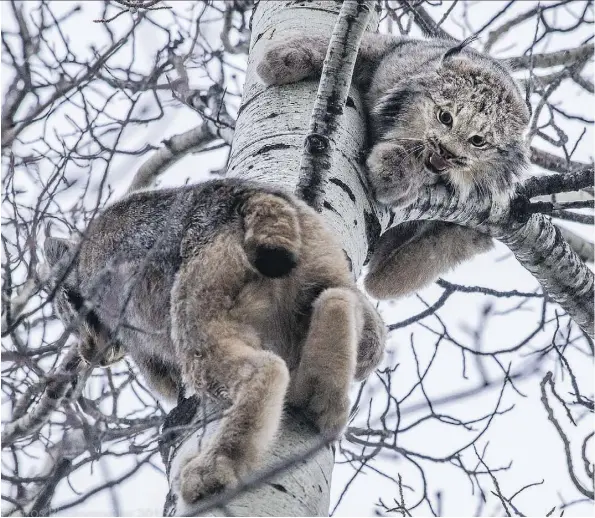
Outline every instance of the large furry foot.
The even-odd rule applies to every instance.
[[[373,188],[376,199],[380,202],[395,207],[405,207],[416,201],[423,186],[431,184],[432,180],[428,173],[418,159],[415,148],[412,150],[388,141],[379,143],[372,148],[366,163],[369,174],[369,178]]]
[[[310,44],[310,39],[305,37],[292,37],[286,40],[273,42],[265,51],[262,61],[257,66],[257,73],[266,85],[279,85],[297,82],[313,75],[318,71],[324,58],[320,56],[315,46]]]
[[[349,397],[330,383],[325,382],[323,376],[310,376],[306,378],[292,380],[288,394],[288,401],[290,405],[301,408],[315,425],[323,436],[330,438],[338,438],[347,425],[350,409],[350,402]]]
[[[357,292],[361,303],[364,322],[363,328],[359,339],[356,369],[355,374],[355,380],[360,381],[366,379],[378,366],[381,362],[383,357],[386,339],[386,327],[382,318],[376,309],[362,292]]]
[[[186,502],[193,503],[214,493],[220,492],[237,485],[238,481],[233,465],[233,461],[226,456],[222,455],[201,455],[190,460],[184,467],[181,474],[181,490],[182,496]]]
[[[337,438],[346,426],[350,410],[349,389],[355,372],[357,351],[357,331],[361,324],[358,320],[358,300],[353,292],[340,288],[331,288],[324,291],[315,302],[310,329],[297,372],[293,375],[288,396],[289,403],[304,409],[323,435],[330,438]]]

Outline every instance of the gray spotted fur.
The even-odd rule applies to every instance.
[[[231,403],[215,435],[197,456],[188,459],[181,476],[181,494],[189,502],[237,483],[255,469],[278,430],[284,401],[304,408],[324,435],[337,436],[346,424],[349,412],[348,388],[354,379],[363,379],[378,365],[383,352],[385,328],[376,310],[356,288],[342,250],[314,211],[290,195],[255,184],[236,180],[219,180],[176,189],[140,192],[112,205],[93,221],[79,242],[48,238],[45,245],[46,256],[55,273],[54,282],[66,278],[57,288],[54,307],[66,325],[75,324],[80,340],[80,353],[87,361],[107,364],[126,354],[132,358],[151,387],[164,398],[175,399],[182,385],[187,393],[206,393]]]
[[[438,183],[445,184],[464,197],[475,189],[481,194],[507,198],[512,194],[528,163],[528,152],[524,137],[530,116],[523,94],[505,66],[493,59],[466,46],[458,48],[456,42],[445,40],[419,40],[367,33],[363,38],[354,74],[354,81],[364,93],[369,125],[368,179],[378,201],[394,207],[407,206],[415,201],[421,188]],[[389,298],[410,293],[426,285],[459,263],[491,247],[491,239],[473,230],[448,223],[435,221],[410,223],[393,228],[382,236],[372,258],[366,280],[366,288],[377,298]],[[325,38],[297,35],[287,35],[270,41],[256,70],[266,84],[284,84],[320,74],[328,42]],[[452,114],[452,125],[447,125],[437,119],[441,109]],[[476,135],[485,138],[487,144],[480,148],[473,146],[469,139]],[[440,160],[441,168],[433,166]]]

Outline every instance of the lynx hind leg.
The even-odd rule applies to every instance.
[[[350,408],[349,389],[355,373],[357,352],[357,340],[363,324],[359,317],[357,296],[352,290],[341,288],[331,288],[324,291],[314,303],[309,332],[303,347],[299,366],[293,374],[289,394],[289,402],[304,409],[324,436],[334,438],[338,437],[347,423]]]
[[[365,281],[366,290],[374,297],[380,299],[395,298],[413,293],[433,282],[441,275],[477,254],[490,250],[492,246],[492,238],[474,230],[451,223],[435,221],[407,223],[391,229],[383,235],[377,248],[373,254]]]
[[[296,208],[291,202],[279,196],[269,193],[259,192],[249,196],[242,206],[241,211],[244,222],[244,248],[250,262],[259,272],[268,277],[275,278],[287,275],[297,264],[301,247],[300,227]]]
[[[384,353],[386,338],[386,327],[379,313],[364,294],[358,291],[358,295],[364,324],[359,338],[355,376],[356,381],[360,381],[366,379],[377,367],[380,363]]]
[[[208,383],[225,392],[233,404],[227,409],[216,433],[200,453],[185,465],[181,474],[181,492],[184,499],[191,503],[208,495],[236,485],[241,479],[257,469],[263,454],[267,451],[277,432],[281,421],[284,399],[289,379],[289,373],[283,360],[271,352],[255,350],[238,338],[228,338],[218,341],[215,352],[202,368],[206,369]]]
[[[290,35],[284,38],[277,38],[268,43],[261,60],[257,66],[257,73],[266,85],[279,85],[298,82],[303,79],[315,76],[321,73],[328,45],[328,39],[321,37]]]
[[[182,497],[190,504],[206,495],[236,484],[240,478],[255,469],[262,454],[267,450],[279,427],[289,375],[285,362],[273,353],[260,350],[259,336],[247,325],[238,323],[228,315],[236,308],[237,295],[247,282],[245,259],[241,253],[241,236],[220,234],[205,248],[198,249],[196,255],[183,264],[172,292],[172,334],[185,384],[191,386],[198,393],[205,390],[217,397],[225,397],[232,403],[218,425],[217,430],[195,457],[191,458],[181,471],[180,486]]]

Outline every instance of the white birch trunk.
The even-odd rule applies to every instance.
[[[242,104],[238,115],[227,175],[264,182],[294,192],[298,186],[305,139],[310,131],[312,109],[316,100],[320,79],[279,87],[266,87],[260,82],[255,69],[267,41],[277,34],[296,32],[314,35],[331,35],[342,3],[321,0],[317,1],[267,1],[258,3],[252,19],[252,38]],[[186,505],[178,493],[180,461],[188,450],[197,450],[199,439],[206,430],[200,429],[174,449],[165,452],[171,489],[164,512],[168,516],[226,515],[253,516],[327,516],[334,454],[328,444],[321,447],[320,436],[300,416],[288,412],[275,446],[265,462],[264,472],[284,461],[291,461],[273,477],[230,499],[226,496],[209,499],[192,506]],[[321,213],[329,227],[340,239],[351,266],[354,277],[359,276],[371,241],[376,239],[380,232],[379,215],[387,223],[389,217],[383,210],[380,215],[370,199],[365,185],[362,157],[366,133],[363,107],[357,91],[351,89],[347,103],[331,135],[332,167],[320,185]],[[184,418],[179,422],[171,421],[173,426],[183,424]]]
[[[284,2],[268,1],[260,3],[253,16],[251,51],[249,57],[242,107],[236,123],[236,131],[229,166],[228,175],[256,180],[294,190],[298,185],[305,138],[309,134],[310,120],[320,80],[303,81],[281,87],[265,87],[256,75],[255,65],[259,60],[265,43],[279,34],[291,32],[329,36],[333,29],[340,3],[321,0],[316,2]],[[377,209],[370,201],[365,185],[362,152],[366,136],[364,112],[358,92],[352,88],[347,103],[339,120],[333,144],[332,169],[323,185],[322,215],[328,225],[340,238],[345,251],[351,261],[354,277],[360,274],[368,249],[368,243],[378,237],[380,230]],[[387,215],[382,210],[383,220],[387,220]]]

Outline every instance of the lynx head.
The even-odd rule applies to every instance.
[[[371,115],[375,143],[368,160],[371,181],[379,201],[391,204],[390,186],[391,180],[391,170],[407,159],[413,174],[422,174],[451,185],[462,197],[475,189],[481,194],[490,194],[497,197],[510,195],[528,163],[528,150],[523,138],[531,116],[524,97],[514,80],[503,66],[488,57],[470,50],[463,51],[457,47],[448,51],[429,72],[401,81],[378,102]],[[395,151],[399,158],[395,161]]]
[[[47,263],[44,267],[50,288],[49,292],[54,292],[53,306],[57,315],[67,329],[70,326],[79,339],[79,354],[87,363],[104,367],[119,361],[124,355],[124,351],[119,343],[111,337],[109,331],[102,325],[93,309],[86,307],[78,285],[74,266],[79,246],[77,242],[67,239],[47,237],[44,244],[44,251]]]

